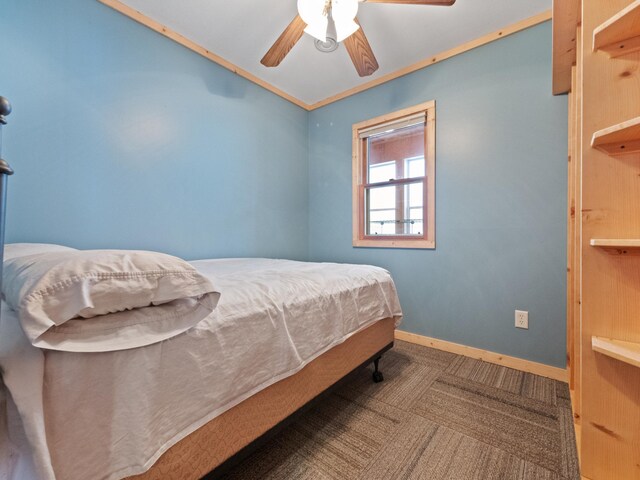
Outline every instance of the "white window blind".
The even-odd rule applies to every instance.
[[[402,128],[426,123],[426,112],[422,112],[399,120],[391,121],[360,130],[358,135],[361,139],[385,133]]]

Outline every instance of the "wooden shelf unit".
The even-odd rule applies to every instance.
[[[640,368],[640,343],[622,341],[605,338],[604,337],[592,336],[592,349],[597,352],[623,362]]]
[[[640,239],[591,239],[590,244],[593,247],[601,248],[611,254],[620,255],[640,255]]]
[[[570,124],[569,133],[568,232],[567,331],[571,387],[574,391],[574,414],[581,424],[580,460],[582,476],[593,480],[638,479],[640,461],[640,323],[637,318],[640,307],[640,88],[640,0],[578,0],[580,17],[578,26],[570,17],[557,15],[553,21],[566,23],[553,29],[575,28],[575,36],[566,34],[566,39],[576,38],[576,53],[569,99]],[[562,48],[556,48],[557,65],[564,59]],[[570,43],[565,42],[565,53],[571,49]]]
[[[593,33],[593,51],[604,51],[611,57],[616,57],[640,50],[640,0],[635,1],[595,29]]]
[[[637,153],[640,153],[640,116],[635,118],[595,132],[592,137],[591,146],[609,155],[614,156]]]

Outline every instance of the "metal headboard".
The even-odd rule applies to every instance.
[[[1,158],[2,146],[2,128],[6,123],[6,116],[10,114],[12,110],[11,105],[7,99],[1,96],[0,97],[0,293],[2,290],[2,272],[4,248],[5,226],[6,203],[7,193],[7,178],[14,173],[8,163]]]

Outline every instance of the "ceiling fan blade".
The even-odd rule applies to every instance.
[[[454,4],[456,0],[363,0],[367,3],[378,3],[401,4],[423,5],[444,6],[450,6]]]
[[[273,67],[278,66],[303,35],[306,24],[298,14],[283,32],[261,60],[262,64],[267,67]]]
[[[368,41],[361,26],[358,30],[347,38],[343,40],[344,45],[347,50],[360,77],[368,76],[374,73],[379,67],[378,63],[375,57]],[[356,18],[356,23],[360,24]]]

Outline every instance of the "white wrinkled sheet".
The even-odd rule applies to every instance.
[[[34,461],[42,478],[52,478],[51,463],[57,479],[117,479],[145,471],[171,446],[210,420],[253,394],[294,373],[322,353],[374,322],[389,317],[401,318],[401,311],[394,284],[388,272],[380,268],[368,266],[312,263],[262,259],[197,260],[192,264],[219,287],[221,297],[217,309],[206,319],[185,333],[157,344],[130,350],[99,353],[79,353],[37,350],[7,324],[7,315],[3,315],[0,331],[0,362],[5,383],[20,413],[26,435],[35,453]]]

